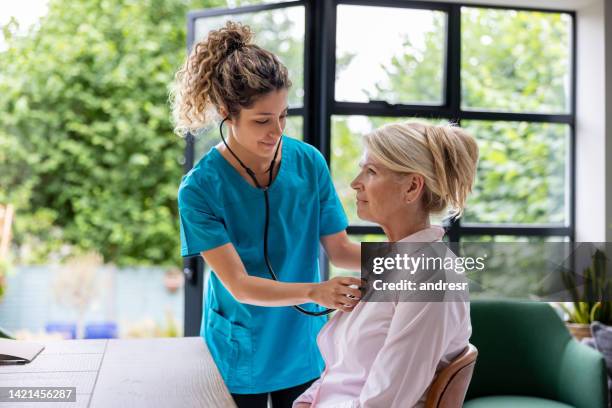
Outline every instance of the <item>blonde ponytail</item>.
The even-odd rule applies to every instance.
[[[423,197],[423,204],[426,211],[432,213],[441,213],[450,208],[450,216],[457,217],[462,215],[467,198],[472,189],[476,173],[478,158],[478,147],[474,138],[461,128],[454,126],[434,126],[411,122],[383,126],[364,137],[366,147],[371,154],[385,166],[391,170],[400,173],[420,173],[425,179],[425,189]]]

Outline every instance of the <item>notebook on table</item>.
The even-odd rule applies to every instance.
[[[0,339],[0,365],[13,364],[27,364],[34,360],[42,351],[45,347],[40,344],[27,341],[7,339]]]

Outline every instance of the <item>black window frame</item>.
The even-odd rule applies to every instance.
[[[479,4],[397,0],[301,0],[276,3],[254,5],[235,8],[209,9],[190,12],[187,16],[187,52],[194,42],[195,19],[209,16],[232,15],[285,8],[299,5],[305,7],[304,60],[304,92],[303,107],[290,109],[289,114],[303,116],[303,140],[318,148],[330,165],[331,155],[331,118],[335,115],[345,116],[354,115],[389,117],[415,117],[445,119],[460,124],[462,120],[476,120],[564,124],[569,126],[568,218],[564,225],[548,224],[514,224],[462,223],[460,219],[454,220],[447,225],[447,234],[450,241],[457,242],[463,237],[482,235],[489,236],[499,235],[537,237],[563,236],[574,242],[575,238],[575,171],[576,157],[575,140],[576,128],[576,14],[573,10]],[[540,12],[544,13],[567,14],[571,19],[570,60],[570,90],[569,112],[565,114],[497,112],[461,108],[461,7]],[[338,5],[390,7],[444,11],[447,15],[444,75],[444,100],[442,105],[394,104],[380,101],[364,102],[335,101],[336,36],[337,10]],[[185,260],[184,270],[187,277],[185,288],[185,335],[198,335],[202,310],[204,267],[202,257],[194,257]],[[350,235],[383,234],[379,226],[359,225],[350,225],[347,230]],[[185,173],[194,165],[194,139],[190,135],[186,138],[185,157]],[[321,263],[323,273],[327,278],[328,272],[326,259]]]

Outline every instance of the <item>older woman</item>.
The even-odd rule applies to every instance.
[[[293,408],[314,408],[367,407],[402,408],[423,406],[426,393],[437,372],[464,350],[471,334],[469,302],[368,302],[365,297],[351,313],[338,312],[320,331],[317,341],[326,365],[324,372],[294,403]],[[364,137],[365,149],[360,172],[350,185],[356,192],[358,217],[381,225],[389,241],[426,243],[440,241],[445,234],[441,226],[430,225],[430,215],[450,209],[453,216],[461,215],[468,195],[471,190],[477,166],[478,150],[475,140],[458,126],[432,126],[415,123],[404,123],[385,126]]]

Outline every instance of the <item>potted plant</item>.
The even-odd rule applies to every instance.
[[[592,336],[591,331],[591,322],[598,321],[606,325],[612,325],[612,302],[573,302],[573,307],[569,308],[565,304],[561,303],[559,305],[568,316],[566,324],[571,334],[578,340]]]
[[[612,300],[612,286],[607,276],[607,259],[603,251],[596,249],[592,256],[590,265],[584,269],[582,276],[583,288],[579,293],[578,284],[579,280],[574,268],[562,273],[565,286],[570,292],[572,299],[572,308],[563,303],[558,303],[567,316],[566,324],[571,334],[578,340],[588,337],[592,337],[590,326],[593,321],[598,321],[606,325],[612,325],[612,302],[604,300]]]

